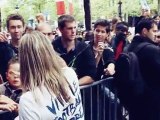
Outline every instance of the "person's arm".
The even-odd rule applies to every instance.
[[[13,111],[14,111],[18,112],[18,104],[8,97],[4,95],[0,95],[0,110]]]
[[[79,79],[79,84],[80,86],[90,84],[94,82],[93,78],[89,76],[85,76]]]
[[[115,72],[115,66],[114,53],[112,49],[110,48],[106,49],[105,48],[103,55],[103,62],[105,70],[104,68],[104,74],[107,75],[113,75]]]
[[[18,104],[17,103],[13,104],[11,103],[7,103],[9,104],[0,104],[0,110],[7,111],[11,111],[9,112],[16,111],[17,113],[18,109]]]
[[[16,104],[16,102],[15,102],[11,99],[8,97],[4,95],[0,95],[0,104]]]
[[[81,85],[85,85],[93,83],[96,75],[96,62],[93,51],[92,50],[90,46],[88,46],[83,52],[79,58],[77,64],[78,62],[78,65],[76,69],[77,69],[77,73],[79,80],[79,84]]]

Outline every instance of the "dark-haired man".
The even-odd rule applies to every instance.
[[[138,36],[137,34],[133,39],[132,43],[130,45],[128,50],[131,51],[135,50],[139,44],[145,43],[149,43],[139,51],[136,53],[138,58],[141,72],[144,82],[144,89],[143,87],[144,92],[139,98],[138,100],[133,100],[133,106],[129,111],[130,120],[160,120],[160,74],[160,47],[156,45],[155,40],[156,35],[158,28],[157,30],[157,25],[154,20],[150,18],[145,18],[147,19],[142,19],[136,26]]]
[[[0,73],[2,76],[4,81],[6,81],[5,76],[6,71],[8,62],[12,57],[18,54],[18,47],[20,42],[20,38],[21,38],[24,32],[24,27],[25,23],[23,17],[21,15],[17,14],[12,14],[8,16],[6,21],[7,27],[7,29],[11,37],[11,39],[9,42],[8,38],[8,34],[0,33]]]
[[[77,40],[76,39],[76,22],[74,18],[72,16],[68,15],[63,15],[58,18],[58,26],[62,36],[57,38],[53,43],[54,48],[66,62],[68,66],[73,67],[75,70],[78,76],[79,80],[79,84],[82,85],[89,84],[93,82],[96,74],[96,64],[95,60],[94,55],[89,45],[86,44]]]

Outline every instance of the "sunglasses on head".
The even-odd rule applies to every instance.
[[[43,33],[43,34],[48,36],[57,34],[55,32],[51,32],[49,33]]]
[[[53,33],[42,33],[45,35],[49,36]]]

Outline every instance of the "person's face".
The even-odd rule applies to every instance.
[[[11,64],[9,67],[7,72],[6,73],[6,77],[9,83],[13,88],[14,89],[22,88],[21,87],[20,72],[20,64],[18,63],[13,63],[15,64]]]
[[[158,28],[156,24],[153,24],[153,26],[149,31],[148,29],[146,33],[146,37],[147,37],[153,41],[155,41],[155,39],[157,32]]]
[[[106,27],[98,25],[94,30],[94,43],[98,44],[96,43],[100,42],[104,42],[108,35],[109,35],[106,31]]]
[[[11,36],[12,40],[19,40],[22,36],[24,32],[24,27],[22,21],[18,20],[10,20],[9,22],[9,26],[8,30]]]
[[[158,24],[160,20],[160,17],[158,16],[153,20]]]
[[[155,42],[160,44],[160,31],[158,31],[156,35]]]
[[[144,9],[142,9],[142,16],[148,17],[149,15],[150,17],[150,10]]]
[[[65,23],[65,27],[61,29],[60,30],[61,33],[63,38],[66,40],[70,40],[69,41],[75,40],[76,36],[76,22],[75,21],[73,22],[67,22]]]
[[[38,30],[41,32],[47,37],[51,40],[51,42],[55,39],[55,35],[54,35],[50,26],[44,26],[40,29]]]

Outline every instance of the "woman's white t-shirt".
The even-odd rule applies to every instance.
[[[67,80],[71,86],[73,91],[71,92],[70,90],[70,93],[74,99],[75,100],[71,103],[65,103],[63,106],[58,100],[58,99],[52,96],[51,95],[45,87],[42,87],[42,90],[38,90],[36,91],[40,91],[36,94],[40,96],[40,100],[42,104],[40,105],[36,103],[32,93],[30,91],[23,94],[20,99],[19,106],[19,119],[22,120],[78,120],[84,120],[84,116],[82,104],[81,97],[78,80],[77,76],[74,71],[74,70],[68,67],[64,67],[66,68],[62,68],[62,70]]]

